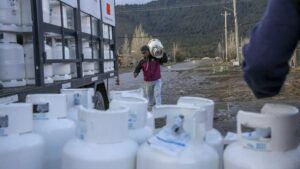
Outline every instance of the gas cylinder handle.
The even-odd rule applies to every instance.
[[[271,128],[273,123],[271,118],[269,115],[256,113],[251,112],[239,111],[237,116],[238,128],[238,134],[240,134],[242,133],[241,128],[242,125],[252,128]]]
[[[291,112],[289,113],[284,111],[279,114],[279,112],[271,112],[262,114],[250,112],[238,111],[237,122],[238,136],[240,140],[244,140],[246,144],[243,146],[253,149],[261,151],[277,151],[284,152],[293,149],[299,145],[295,135],[296,131],[295,128],[297,121],[297,112]],[[257,138],[246,138],[242,136],[242,126],[250,127],[251,128],[255,128],[270,129],[271,138],[263,139],[265,137],[262,135],[258,135]]]
[[[250,139],[246,139],[246,138],[242,136],[242,126],[243,126],[255,129],[257,128],[262,129],[268,129],[272,130],[270,132],[272,133],[275,122],[272,117],[272,116],[264,114],[260,114],[251,112],[240,111],[238,112],[237,121],[238,136],[240,139],[252,140]],[[265,142],[269,142],[272,140],[272,136],[269,140],[265,140]],[[261,137],[263,137],[262,135]],[[252,141],[254,141],[253,139]]]

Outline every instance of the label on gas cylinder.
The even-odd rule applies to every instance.
[[[79,93],[75,93],[73,96],[74,100],[73,101],[73,105],[76,106],[81,105],[81,94]]]
[[[47,120],[48,118],[49,107],[49,103],[44,103],[46,104],[34,104],[33,107],[33,119],[36,120]]]
[[[138,113],[137,112],[133,112],[129,114],[128,124],[128,128],[131,129],[135,129],[136,127],[137,120],[138,116]]]
[[[9,120],[8,115],[3,115],[5,116],[0,116],[0,135],[5,135],[5,129],[8,128],[9,124]]]
[[[174,134],[170,128],[164,128],[155,136],[151,138],[150,138],[148,142],[150,146],[159,150],[167,154],[174,156],[178,155],[181,152],[186,148],[188,143],[191,139],[190,135],[187,133],[183,132],[179,134]]]
[[[257,151],[267,152],[270,151],[270,148],[267,143],[261,142],[250,142],[246,143],[243,147],[246,149]]]
[[[87,132],[87,127],[86,122],[79,120],[77,122],[77,133],[79,137],[79,139],[84,140],[85,138],[85,136]]]

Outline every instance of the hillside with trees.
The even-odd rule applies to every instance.
[[[135,55],[137,48],[131,45],[137,44],[140,46],[151,37],[161,39],[168,53],[173,51],[174,46],[176,46],[178,50],[178,54],[185,58],[194,57],[192,58],[213,57],[217,56],[218,49],[224,49],[224,16],[220,15],[224,12],[224,8],[227,8],[229,13],[232,8],[232,1],[228,0],[157,0],[144,5],[131,5],[117,6],[117,42],[119,53],[123,54],[124,50],[126,51],[125,55]],[[240,33],[240,39],[247,38],[251,29],[263,14],[267,0],[237,0],[238,18]],[[234,30],[233,13],[228,18],[228,37],[234,44],[234,39],[230,39],[231,35]],[[139,28],[140,33],[136,33]]]

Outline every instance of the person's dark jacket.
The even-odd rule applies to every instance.
[[[153,81],[157,80],[161,78],[161,72],[160,65],[164,64],[162,63],[167,63],[168,59],[168,58],[165,52],[163,56],[161,59],[158,59],[150,55],[149,57],[145,57],[140,61],[136,67],[134,72],[135,74],[139,74],[141,70],[143,70],[144,80],[145,81]]]
[[[300,15],[299,0],[269,0],[266,11],[262,19],[253,30],[249,44],[244,46],[243,51],[245,59],[243,65],[244,77],[249,86],[252,90],[257,98],[271,97],[276,95],[279,93],[289,71],[289,62],[300,36]]]

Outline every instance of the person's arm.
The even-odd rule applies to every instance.
[[[244,46],[243,51],[245,59],[243,65],[244,77],[249,86],[257,98],[271,97],[276,95],[279,93],[289,71],[289,61],[298,42],[300,31],[300,25],[299,4],[298,0],[269,0],[267,10],[264,16],[258,25],[252,31],[250,43]]]
[[[143,60],[141,60],[135,68],[134,73],[134,78],[136,78],[140,72],[142,68],[142,64]]]
[[[164,53],[162,58],[160,59],[159,60],[160,64],[163,65],[163,64],[168,62],[168,57],[166,53]]]

